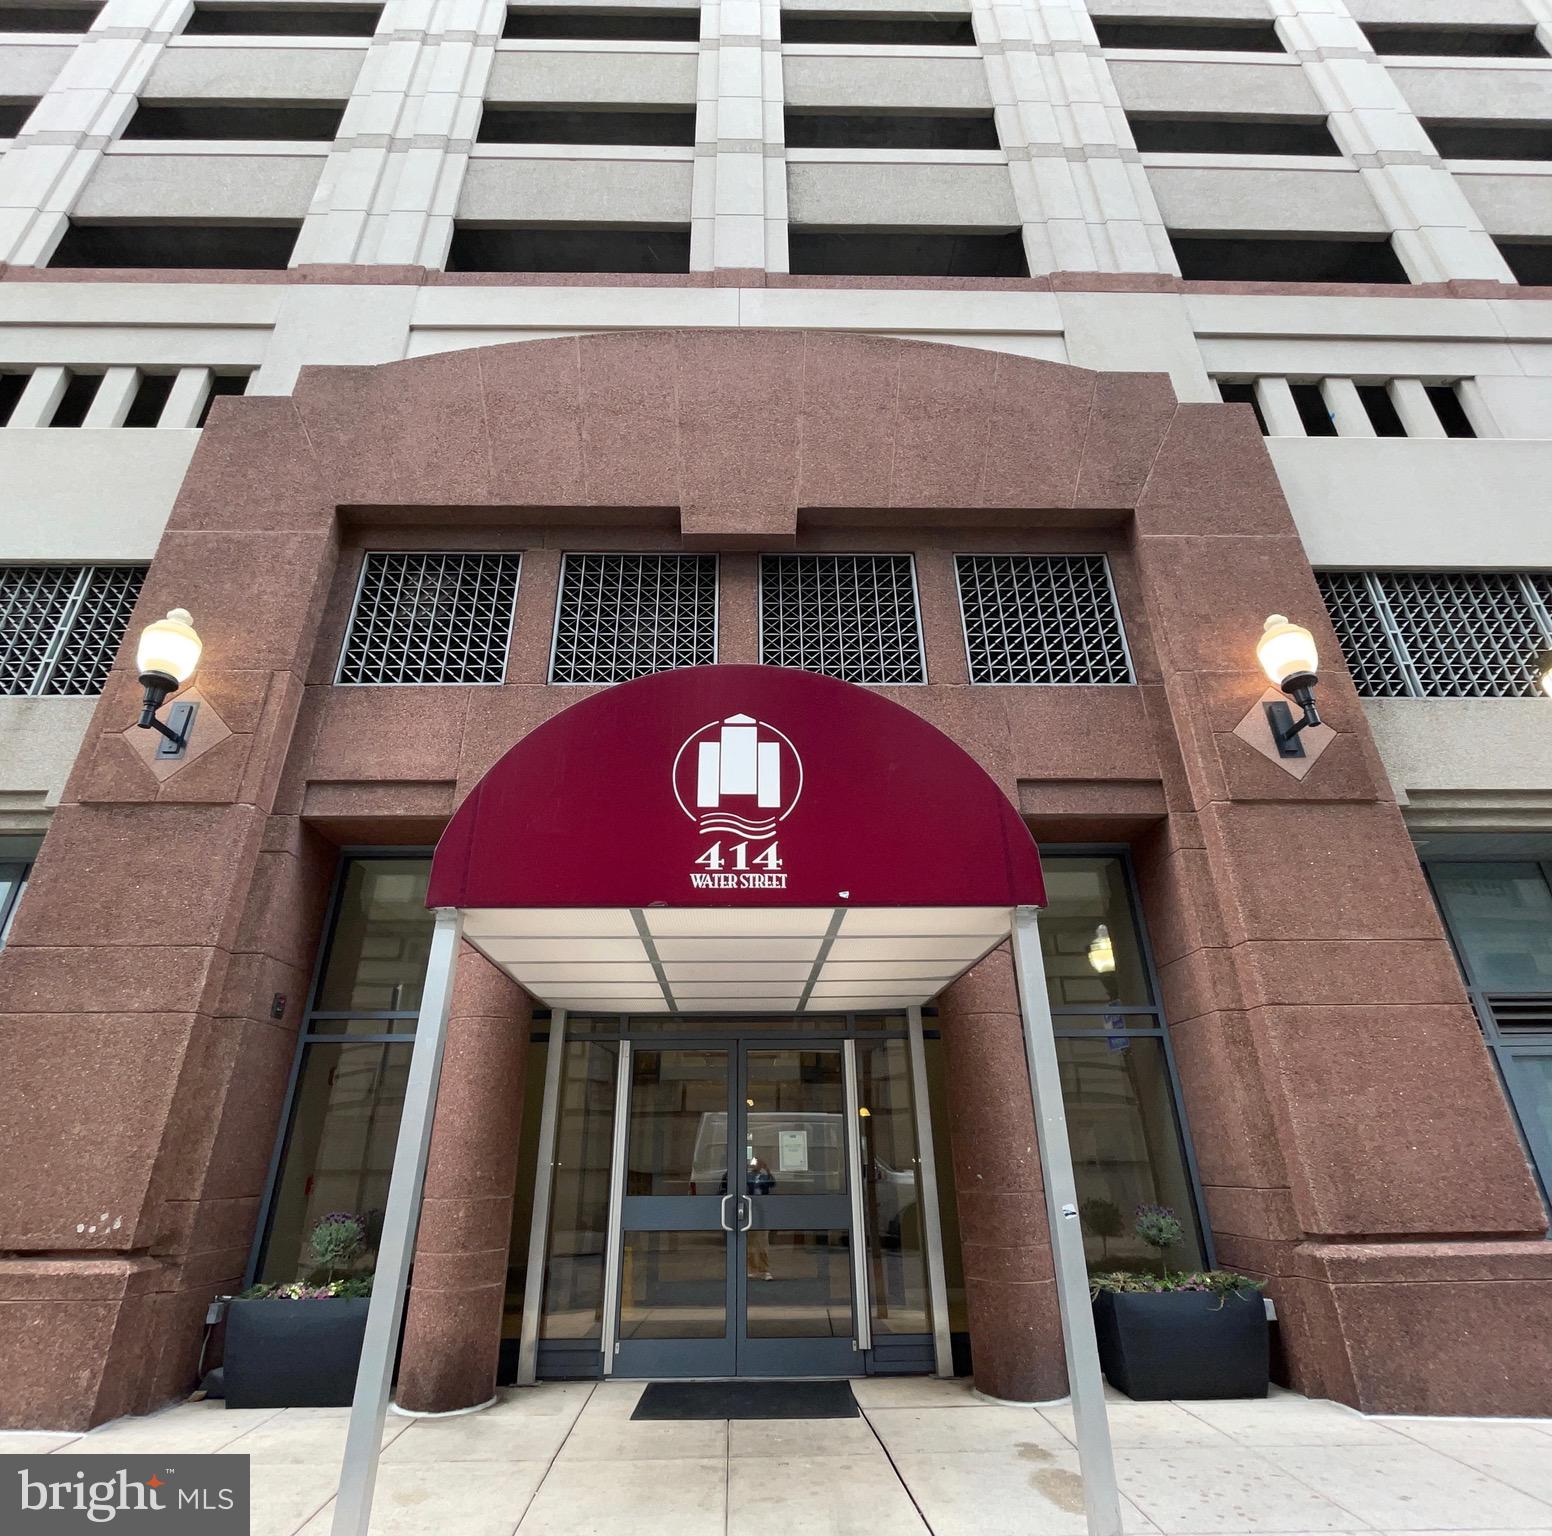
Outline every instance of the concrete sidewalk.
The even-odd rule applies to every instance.
[[[1084,1527],[1070,1410],[996,1407],[974,1398],[966,1381],[862,1379],[852,1383],[864,1415],[854,1420],[631,1422],[641,1383],[555,1384],[507,1392],[499,1405],[478,1415],[435,1421],[389,1417],[372,1531],[388,1536],[806,1536],[1081,1536]],[[1111,1423],[1128,1530],[1172,1536],[1220,1536],[1224,1533],[1444,1532],[1552,1534],[1552,1421],[1376,1418],[1276,1390],[1269,1400],[1138,1404],[1112,1394]],[[195,1403],[104,1426],[83,1437],[0,1434],[0,1452],[52,1449],[246,1452],[253,1460],[253,1536],[327,1536],[348,1410],[229,1411],[214,1403]]]

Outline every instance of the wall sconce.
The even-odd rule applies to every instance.
[[[156,716],[167,697],[190,679],[198,666],[203,646],[187,610],[175,608],[163,619],[151,623],[142,632],[137,648],[137,664],[145,696],[138,726],[157,731],[164,738],[155,754],[159,758],[179,758],[185,753],[198,702],[182,701],[173,705],[165,723]]]
[[[1318,679],[1318,660],[1314,637],[1308,629],[1292,622],[1284,615],[1274,614],[1266,619],[1263,633],[1256,644],[1257,656],[1268,678],[1302,709],[1302,718],[1295,722],[1289,704],[1279,701],[1265,703],[1265,714],[1280,755],[1289,758],[1302,758],[1306,753],[1298,734],[1308,727],[1322,724],[1312,693]]]
[[[1116,966],[1116,960],[1113,942],[1105,924],[1101,924],[1096,927],[1095,935],[1088,948],[1087,954],[1090,965],[1099,975],[1108,975],[1114,973]]]

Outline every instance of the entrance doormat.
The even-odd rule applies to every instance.
[[[632,1420],[807,1419],[849,1418],[858,1416],[858,1406],[847,1381],[777,1381],[731,1380],[727,1381],[654,1382],[647,1385],[632,1415]]]

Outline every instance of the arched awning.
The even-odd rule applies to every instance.
[[[436,849],[427,904],[464,912],[464,936],[537,998],[551,1006],[618,1013],[848,1011],[906,1007],[928,1000],[1009,934],[1012,908],[1045,903],[1038,853],[1027,829],[1007,797],[967,753],[915,713],[865,688],[797,670],[763,666],[710,666],[657,673],[582,699],[518,742],[483,777],[454,816]]]

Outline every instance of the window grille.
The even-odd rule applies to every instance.
[[[1124,684],[1132,681],[1121,621],[1103,556],[960,555],[956,564],[972,682],[979,684]]]
[[[1347,665],[1359,695],[1371,697],[1404,697],[1409,693],[1408,682],[1365,574],[1352,572],[1320,572],[1316,576]]]
[[[712,555],[641,554],[568,554],[563,561],[550,678],[554,684],[613,684],[671,668],[712,664],[716,661],[717,559]]]
[[[1552,590],[1548,576],[1484,573],[1379,572],[1375,573],[1320,573],[1318,580],[1359,694],[1374,697],[1533,697],[1539,694],[1538,654],[1552,644],[1552,621],[1546,601]]]
[[[494,553],[368,553],[364,561],[360,588],[344,646],[337,679],[340,684],[500,684],[504,678],[520,564],[519,555]]]
[[[119,647],[145,575],[145,567],[47,566],[0,566],[0,695],[99,695]]]
[[[794,667],[862,684],[920,684],[926,681],[912,557],[905,555],[775,555],[761,558],[761,661],[766,664]]]

